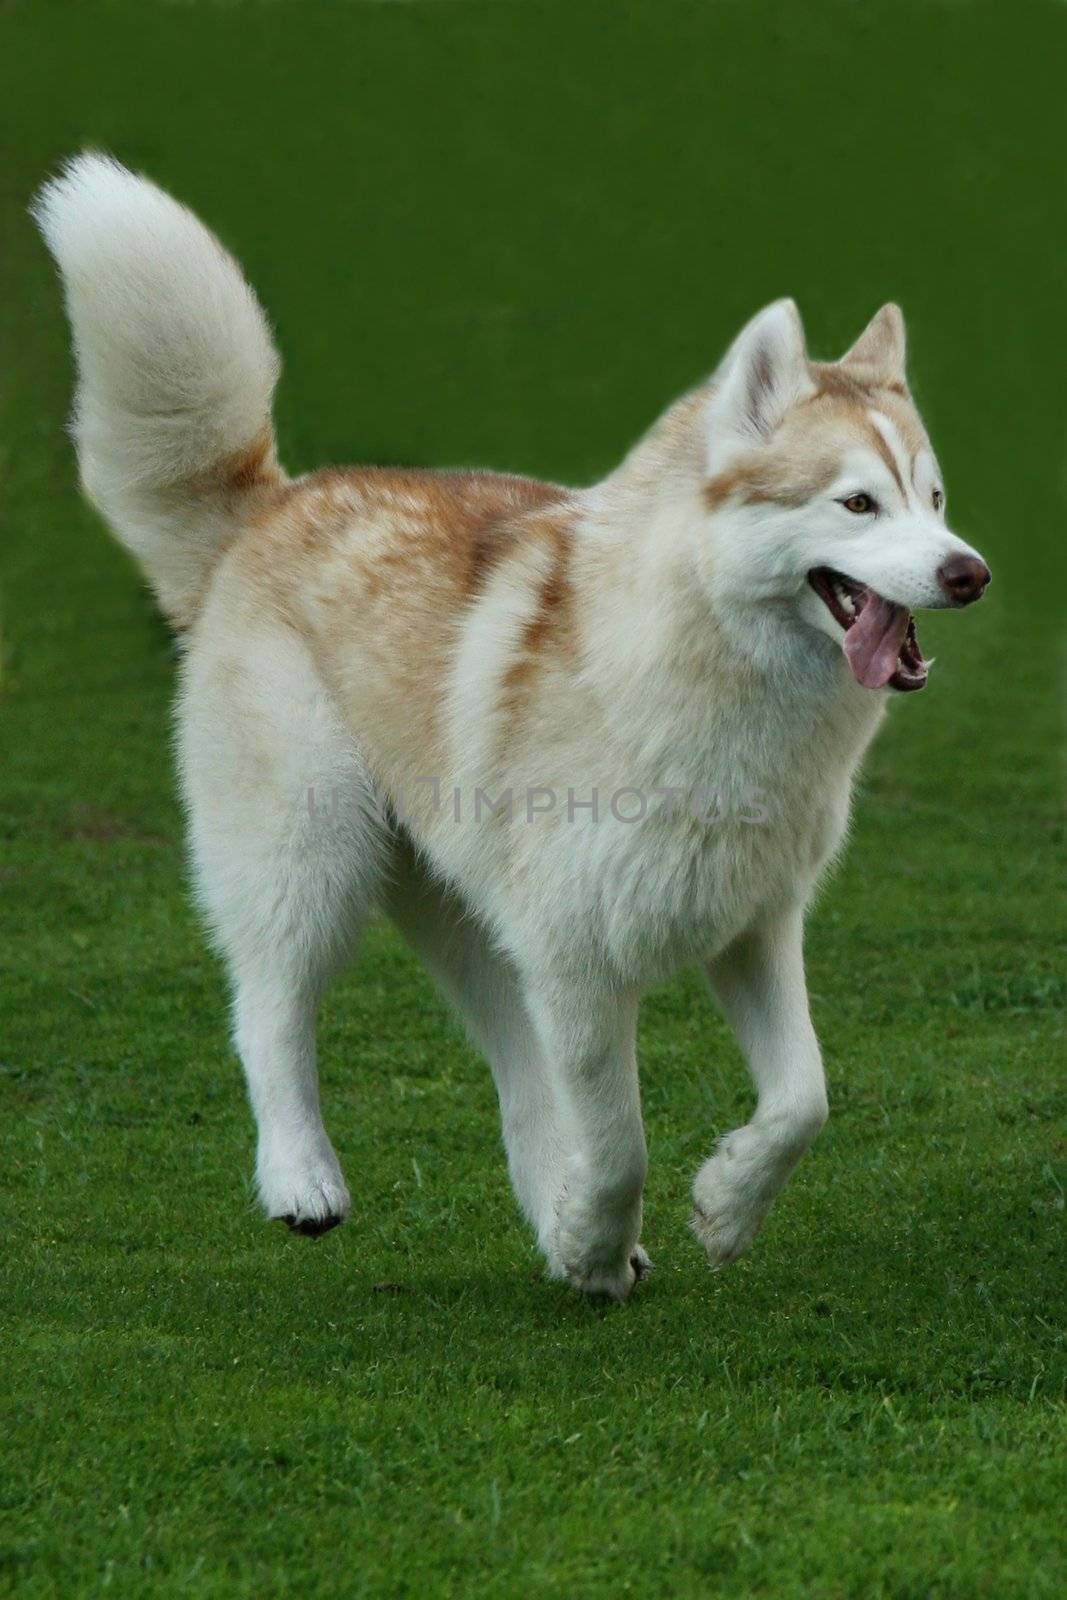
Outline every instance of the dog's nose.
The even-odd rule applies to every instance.
[[[989,570],[978,557],[967,554],[956,554],[947,559],[938,570],[937,577],[941,590],[951,604],[958,606],[968,605],[981,597],[991,578]]]

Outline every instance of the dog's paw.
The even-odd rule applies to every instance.
[[[257,1185],[262,1206],[269,1219],[284,1222],[292,1231],[308,1237],[317,1237],[341,1223],[348,1214],[351,1205],[350,1196],[332,1149],[315,1153],[314,1158],[279,1157],[261,1153],[257,1165]]]
[[[759,1220],[753,1226],[749,1219],[736,1216],[727,1211],[709,1212],[695,1204],[691,1216],[691,1228],[704,1249],[710,1266],[716,1271],[732,1263],[747,1250],[759,1228]]]
[[[567,1281],[584,1295],[594,1299],[609,1301],[620,1304],[627,1300],[637,1280],[638,1275],[632,1256],[621,1271],[595,1270],[590,1272],[566,1271]]]
[[[747,1250],[761,1226],[769,1206],[756,1203],[744,1187],[732,1181],[727,1159],[719,1155],[706,1162],[697,1175],[693,1188],[692,1230],[704,1249],[711,1268],[719,1269],[732,1263]]]
[[[349,1200],[346,1193],[343,1205],[338,1201],[327,1198],[324,1202],[328,1208],[323,1216],[309,1215],[305,1212],[293,1211],[273,1219],[284,1223],[290,1231],[303,1237],[318,1238],[341,1224],[347,1214],[349,1207]]]
[[[640,1281],[654,1270],[654,1264],[641,1245],[636,1245],[630,1257],[630,1264],[635,1274],[635,1281]]]
[[[621,1303],[625,1302],[636,1284],[653,1270],[653,1264],[641,1245],[635,1245],[622,1267],[611,1267],[596,1265],[576,1265],[565,1262],[549,1262],[549,1276],[565,1281],[580,1292],[590,1298]]]

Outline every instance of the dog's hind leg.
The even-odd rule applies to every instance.
[[[826,1122],[827,1104],[821,1056],[810,1018],[803,966],[801,909],[792,907],[789,912],[769,919],[733,944],[708,966],[712,989],[745,1054],[759,1099],[751,1122],[727,1134],[698,1172],[693,1187],[693,1227],[714,1267],[726,1265],[746,1250],[795,1166]]]
[[[258,1129],[256,1173],[260,1199],[267,1214],[306,1234],[319,1234],[342,1220],[349,1207],[349,1194],[320,1114],[315,1045],[315,1016],[326,985],[353,945],[376,890],[386,843],[359,752],[338,721],[300,640],[279,630],[250,635],[229,617],[227,626],[199,635],[187,659],[179,718],[182,775],[189,807],[191,852],[198,895],[228,966],[233,992],[234,1032]]]
[[[405,852],[402,864],[387,886],[386,909],[461,1019],[472,1042],[490,1063],[498,1095],[510,1178],[519,1206],[533,1227],[542,1250],[549,1251],[556,1220],[556,1207],[566,1165],[566,1150],[558,1110],[540,1045],[526,1006],[517,973],[506,956],[497,950],[485,928],[465,911],[457,899],[432,879],[410,852]]]

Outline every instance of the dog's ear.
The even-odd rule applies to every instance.
[[[872,386],[888,388],[904,388],[906,383],[906,340],[904,319],[899,306],[894,303],[887,303],[875,315],[859,338],[841,359],[840,366],[865,369],[864,378]]]
[[[772,434],[792,405],[814,391],[798,309],[792,299],[782,299],[766,307],[747,324],[731,347],[712,380],[713,389],[708,410],[708,472],[713,476],[721,472],[734,456],[761,444]]]

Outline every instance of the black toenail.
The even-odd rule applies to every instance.
[[[333,1215],[321,1219],[308,1219],[298,1220],[291,1214],[287,1214],[278,1219],[286,1224],[292,1232],[308,1238],[318,1238],[340,1224],[342,1217]]]

